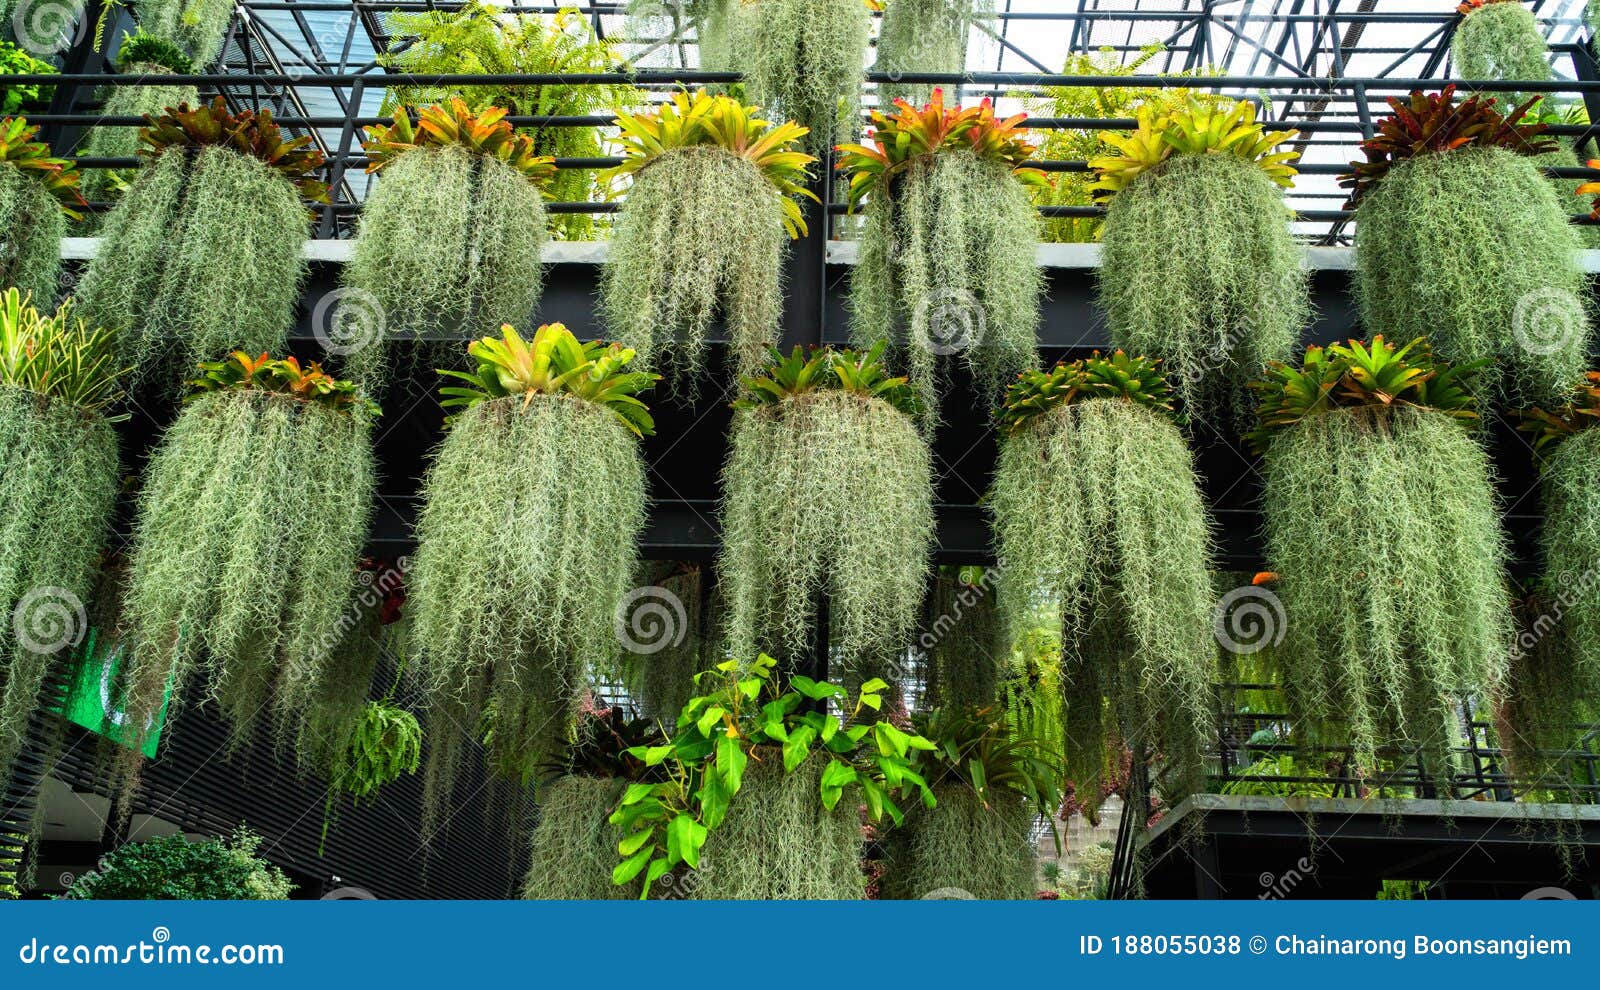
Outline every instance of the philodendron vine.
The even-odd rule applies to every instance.
[[[542,290],[542,249],[548,238],[542,191],[556,173],[552,157],[536,155],[533,138],[515,133],[503,109],[491,108],[473,114],[459,98],[442,105],[422,108],[413,124],[408,107],[397,110],[392,124],[367,127],[367,172],[381,175],[376,187],[363,204],[354,253],[343,274],[343,286],[361,295],[353,310],[367,323],[347,329],[357,337],[348,344],[347,368],[370,386],[378,384],[388,364],[388,341],[443,335],[458,328],[528,322],[532,318]]]
[[[1450,774],[1447,752],[1460,696],[1498,690],[1511,642],[1505,542],[1492,489],[1487,455],[1472,431],[1478,402],[1469,387],[1477,365],[1454,366],[1434,358],[1422,339],[1396,347],[1380,337],[1309,349],[1300,365],[1272,364],[1255,388],[1260,395],[1259,424],[1251,439],[1265,454],[1264,506],[1267,562],[1285,615],[1282,648],[1274,652],[1297,735],[1302,745],[1351,745],[1357,773],[1374,773],[1379,750],[1396,744],[1422,747],[1430,773],[1443,780]]]
[[[0,294],[0,562],[0,610],[8,620],[0,628],[0,779],[8,779],[47,671],[59,651],[75,642],[73,616],[90,598],[118,489],[119,466],[116,436],[110,424],[120,417],[109,412],[122,396],[114,336],[86,325],[66,303],[54,313],[36,311],[26,295],[11,287]]]
[[[692,95],[680,91],[648,114],[617,113],[624,163],[601,176],[604,184],[631,175],[601,280],[600,311],[611,334],[638,352],[642,365],[668,370],[679,389],[693,392],[693,376],[702,366],[712,317],[719,315],[725,324],[734,365],[743,374],[759,364],[777,335],[781,300],[781,270],[787,241],[806,232],[799,198],[817,199],[805,186],[813,158],[797,149],[807,130],[791,122],[778,124],[758,116],[759,108],[702,91]]]
[[[40,129],[20,117],[0,118],[0,288],[15,287],[31,297],[39,306],[51,306],[57,297],[61,264],[60,243],[65,233],[67,219],[80,220],[86,202],[79,191],[79,176],[70,160],[53,157],[48,145],[33,140]]]
[[[1277,150],[1299,132],[1265,130],[1251,102],[1224,103],[1190,97],[1175,107],[1141,107],[1136,130],[1127,136],[1102,131],[1101,140],[1113,152],[1089,161],[1099,177],[1089,189],[1108,206],[1102,233],[1104,251],[1098,294],[1113,338],[1120,347],[1164,360],[1190,413],[1203,416],[1240,413],[1246,407],[1247,383],[1267,360],[1287,358],[1310,314],[1307,277],[1282,192],[1292,184],[1298,152]]]
[[[210,106],[170,108],[140,131],[140,154],[147,162],[103,223],[104,241],[78,287],[86,317],[119,333],[126,358],[144,377],[192,367],[236,347],[250,354],[283,352],[306,270],[302,252],[309,219],[302,199],[326,202],[327,186],[314,175],[324,162],[321,153],[307,148],[310,136],[287,140],[267,110],[231,113],[220,95]]]
[[[864,683],[852,705],[845,689],[798,675],[779,685],[774,658],[762,654],[753,662],[731,660],[695,677],[698,694],[683,709],[670,742],[629,751],[648,767],[659,768],[663,779],[630,783],[611,819],[624,833],[617,847],[621,859],[612,877],[619,886],[643,875],[642,898],[665,874],[681,866],[699,870],[703,852],[715,857],[710,881],[735,888],[805,883],[801,878],[774,876],[748,883],[733,878],[742,872],[774,869],[761,858],[773,847],[784,844],[802,848],[798,860],[810,859],[813,852],[779,821],[766,821],[755,848],[718,842],[716,834],[740,802],[747,775],[763,762],[781,766],[785,776],[820,763],[816,799],[837,833],[852,834],[858,830],[853,806],[840,806],[846,792],[859,795],[872,820],[900,822],[905,816],[896,799],[910,793],[932,808],[936,798],[913,764],[913,752],[934,749],[934,743],[900,729],[884,717],[868,723],[863,716],[882,710],[887,683],[876,679]],[[850,709],[844,722],[825,709],[830,702]],[[854,870],[854,843],[847,861]]]
[[[447,792],[469,732],[482,732],[492,768],[511,777],[525,776],[555,753],[564,737],[587,664],[608,670],[619,649],[614,616],[635,572],[635,541],[645,517],[644,468],[637,441],[654,430],[648,408],[635,396],[655,383],[657,376],[627,369],[635,353],[616,344],[580,343],[564,326],[552,323],[526,340],[509,326],[468,346],[474,372],[443,371],[458,383],[441,389],[453,418],[425,482],[408,585],[413,655],[428,710],[427,816],[433,817]]]
[[[1203,783],[1202,755],[1213,723],[1211,689],[1215,660],[1210,522],[1199,490],[1192,454],[1172,417],[1173,392],[1155,361],[1118,352],[1023,374],[1008,392],[999,417],[1005,434],[990,500],[998,555],[1005,563],[999,601],[1014,642],[1037,625],[1060,630],[1068,774],[1082,785],[1094,787],[1119,760],[1127,743],[1164,756],[1169,800],[1198,789]]]
[[[1587,293],[1577,254],[1582,242],[1555,187],[1543,177],[1533,157],[1555,151],[1557,143],[1543,136],[1546,124],[1522,122],[1531,101],[1502,116],[1492,100],[1476,94],[1457,104],[1453,85],[1437,94],[1414,92],[1408,100],[1389,99],[1395,114],[1379,122],[1377,136],[1361,145],[1366,161],[1354,162],[1340,183],[1350,190],[1357,221],[1355,290],[1363,324],[1405,340],[1427,335],[1443,359],[1461,364],[1496,358],[1483,372],[1483,391],[1522,403],[1561,402],[1587,366],[1589,331]]]
[[[852,211],[866,203],[867,215],[859,259],[851,278],[852,341],[860,348],[885,339],[892,343],[891,359],[907,368],[930,420],[936,419],[941,380],[949,371],[942,357],[958,356],[977,377],[981,388],[997,394],[1009,377],[1036,364],[1035,339],[1042,279],[1034,259],[1040,225],[1028,189],[1048,181],[1042,171],[1023,166],[1034,150],[1021,127],[1025,114],[998,120],[988,99],[971,108],[945,107],[942,90],[934,90],[932,101],[920,109],[897,101],[893,117],[875,110],[868,144],[840,145],[837,168],[849,175],[849,200]]]

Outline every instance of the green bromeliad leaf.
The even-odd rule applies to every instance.
[[[91,327],[73,315],[70,297],[54,314],[43,314],[30,305],[30,297],[14,287],[0,293],[0,380],[18,388],[59,399],[87,410],[102,410],[120,400],[124,395],[118,379],[130,369],[118,366],[115,334],[108,330]],[[126,414],[111,418],[111,422],[128,418]]]
[[[88,205],[79,190],[80,176],[73,161],[52,156],[50,147],[44,143],[31,140],[40,131],[39,126],[31,126],[22,117],[6,117],[0,120],[0,163],[8,164],[43,183],[46,190],[56,199],[65,215],[74,220],[82,220],[81,208]]]
[[[743,379],[741,395],[732,403],[736,409],[750,409],[775,405],[786,399],[825,389],[835,389],[882,400],[913,419],[921,414],[922,406],[915,390],[904,376],[890,377],[882,360],[887,343],[881,340],[866,352],[851,349],[813,348],[808,355],[799,344],[787,356],[773,347],[765,373]]]
[[[261,391],[290,397],[371,420],[382,413],[377,404],[363,396],[354,382],[336,379],[325,373],[316,361],[303,369],[295,356],[273,359],[266,353],[253,357],[243,351],[234,351],[225,359],[215,362],[202,362],[199,366],[202,376],[187,383],[193,388],[186,402],[211,393],[229,390]]]
[[[1060,363],[1048,370],[1029,370],[1019,374],[1018,380],[1008,388],[1000,413],[1000,421],[1007,433],[1016,434],[1054,409],[1093,398],[1123,399],[1170,415],[1173,411],[1173,392],[1161,370],[1159,360],[1145,357],[1131,357],[1120,349],[1106,358],[1097,350],[1089,358]]]

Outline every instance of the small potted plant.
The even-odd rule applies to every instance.
[[[52,306],[57,296],[61,261],[60,250],[68,219],[82,220],[81,208],[87,205],[78,188],[80,177],[70,160],[52,157],[49,145],[31,140],[40,130],[21,118],[7,117],[0,120],[0,287],[16,287],[42,306]]]

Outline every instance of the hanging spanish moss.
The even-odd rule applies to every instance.
[[[710,71],[737,71],[743,74],[744,98],[782,119],[793,120],[811,130],[804,143],[810,154],[819,155],[835,143],[855,139],[872,19],[865,0],[712,0],[699,32],[702,67]]]
[[[773,405],[738,411],[724,473],[723,548],[718,571],[723,592],[729,654],[749,658],[762,651],[791,659],[810,649],[819,598],[828,598],[834,680],[850,683],[857,671],[872,670],[909,643],[921,614],[933,527],[930,452],[911,418],[885,401],[832,388],[785,398]]]
[[[1545,514],[1541,530],[1541,546],[1544,562],[1546,611],[1540,613],[1548,623],[1553,619],[1561,628],[1563,668],[1570,668],[1574,696],[1600,703],[1600,576],[1594,571],[1600,558],[1600,479],[1593,467],[1600,456],[1600,431],[1580,428],[1590,420],[1577,416],[1579,431],[1560,440],[1541,461],[1541,495]]]
[[[1509,603],[1505,583],[1505,539],[1489,483],[1490,469],[1485,451],[1463,426],[1438,411],[1405,406],[1384,415],[1365,408],[1337,409],[1308,417],[1273,437],[1265,461],[1264,509],[1268,567],[1280,576],[1276,589],[1286,624],[1279,659],[1285,698],[1303,744],[1352,745],[1358,773],[1375,770],[1379,750],[1394,744],[1422,747],[1430,773],[1445,779],[1459,700],[1467,692],[1494,692],[1502,680],[1510,640]]]
[[[538,797],[539,820],[532,837],[530,866],[520,895],[527,900],[612,900],[637,898],[638,884],[619,885],[612,883],[612,872],[617,863],[617,842],[623,837],[619,828],[607,821],[620,799],[627,782],[620,779],[567,775],[541,788]]]
[[[1451,45],[1451,54],[1455,64],[1454,76],[1461,79],[1494,81],[1544,81],[1554,78],[1545,37],[1532,10],[1516,0],[1492,0],[1467,13],[1455,30]],[[1520,103],[1532,94],[1504,94],[1503,98],[1510,106]]]
[[[41,183],[9,163],[0,162],[0,230],[5,232],[4,243],[0,243],[0,286],[18,288],[29,294],[42,306],[52,305],[57,295],[60,266],[60,242],[66,231],[66,222],[58,204]]]
[[[283,393],[233,386],[197,396],[182,412],[150,460],[140,498],[124,613],[132,644],[126,711],[137,726],[160,710],[169,683],[175,704],[198,686],[224,717],[233,746],[243,744],[265,720],[292,727],[316,693],[349,627],[347,613],[360,550],[366,538],[375,471],[366,423],[351,413]],[[308,521],[315,522],[315,537],[305,535]]]
[[[996,604],[996,588],[1001,570],[976,567],[941,566],[936,577],[917,644],[926,659],[923,707],[985,707],[999,701],[1000,684],[1010,673],[1010,649]]]
[[[141,29],[179,46],[202,68],[207,67],[219,54],[236,5],[234,0],[137,0],[138,19]]]
[[[710,624],[704,608],[707,577],[699,565],[671,562],[644,576],[640,591],[619,616],[623,631],[622,668],[630,696],[638,700],[644,714],[671,729],[694,690],[693,676],[718,662],[709,656],[704,631]]]
[[[1574,624],[1567,621],[1579,597],[1593,595],[1593,585],[1600,580],[1592,571],[1577,575],[1558,575],[1519,603],[1517,640],[1509,655],[1504,688],[1495,704],[1496,733],[1511,763],[1511,776],[1523,787],[1518,796],[1529,801],[1587,803],[1568,788],[1583,780],[1581,763],[1572,756],[1583,752],[1583,735],[1600,714],[1600,696],[1593,673],[1573,648]]]
[[[965,71],[969,34],[974,24],[992,12],[993,0],[890,0],[885,6],[879,33],[874,71],[897,77],[903,73],[957,73]],[[902,83],[897,80],[879,85],[879,103],[884,106],[899,98],[918,106],[928,102],[933,84]]]
[[[785,774],[782,753],[775,747],[767,752],[753,751],[738,795],[731,803],[726,817],[706,840],[692,893],[699,900],[829,900],[860,899],[866,883],[858,865],[862,853],[861,826],[855,806],[845,800],[829,812],[819,798],[820,774],[829,761],[814,757]]]
[[[1032,833],[1036,814],[1019,795],[1008,792],[992,792],[988,804],[967,784],[959,782],[935,785],[936,807],[913,809],[904,826],[890,832],[886,840],[882,896],[887,899],[952,899],[1007,900],[1032,898],[1035,893],[1036,848]]]
[[[159,115],[167,108],[187,104],[193,105],[198,99],[195,87],[188,85],[132,85],[110,87],[102,112],[106,117]],[[139,149],[139,128],[112,125],[93,127],[79,152],[84,157],[133,158]],[[83,193],[91,202],[114,200],[137,175],[135,170],[95,168],[84,170]],[[171,70],[158,65],[143,63],[121,67],[121,72],[149,77],[171,74]]]

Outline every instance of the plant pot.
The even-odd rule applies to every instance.
[[[865,886],[860,867],[863,843],[857,806],[845,799],[831,812],[823,807],[818,791],[824,759],[815,754],[792,773],[784,774],[781,753],[775,749],[757,749],[745,771],[742,787],[731,803],[725,820],[710,834],[701,853],[701,867],[693,876],[692,897],[699,899],[726,900],[770,900],[857,899],[863,896]]]
[[[1398,342],[1428,335],[1441,358],[1460,363],[1492,358],[1495,363],[1485,370],[1486,384],[1516,405],[1564,399],[1587,366],[1589,327],[1584,276],[1577,260],[1582,238],[1567,220],[1570,212],[1531,159],[1500,148],[1470,147],[1403,160],[1363,196],[1357,209],[1355,290],[1363,324]]]
[[[933,521],[929,447],[910,418],[884,401],[838,390],[821,390],[737,414],[724,475],[723,548],[719,569],[731,656],[752,658],[762,651],[792,658],[811,648],[817,601],[826,594],[829,604],[831,675],[847,683],[878,673],[877,666],[905,647],[918,621],[929,568]]]
[[[61,206],[40,181],[9,162],[0,162],[0,286],[15,286],[32,297],[33,305],[41,309],[53,308],[57,297],[61,265],[60,244],[67,228]]]
[[[583,776],[565,776],[541,788],[538,797],[539,820],[533,834],[530,868],[521,892],[524,899],[545,900],[598,900],[637,898],[638,883],[619,886],[612,882],[612,871],[619,861],[617,845],[622,836],[619,829],[606,821],[620,800],[627,781]]]
[[[1243,413],[1247,382],[1269,361],[1288,357],[1310,317],[1308,283],[1301,251],[1293,237],[1282,192],[1256,163],[1225,154],[1178,155],[1139,177],[1111,199],[1103,229],[1103,262],[1097,286],[1113,340],[1125,351],[1162,359],[1187,407],[1204,415]]]
[[[21,746],[45,676],[61,649],[77,642],[86,631],[85,604],[90,598],[119,485],[117,437],[102,415],[0,383],[0,557],[0,606],[8,620],[0,630],[0,779],[8,779],[13,761]]]
[[[1006,791],[993,794],[987,807],[967,783],[935,785],[936,807],[929,809],[919,805],[910,810],[903,825],[890,831],[884,844],[883,896],[887,899],[947,899],[1020,900],[1035,897],[1036,849],[1032,834],[1035,814],[1021,797]]]

